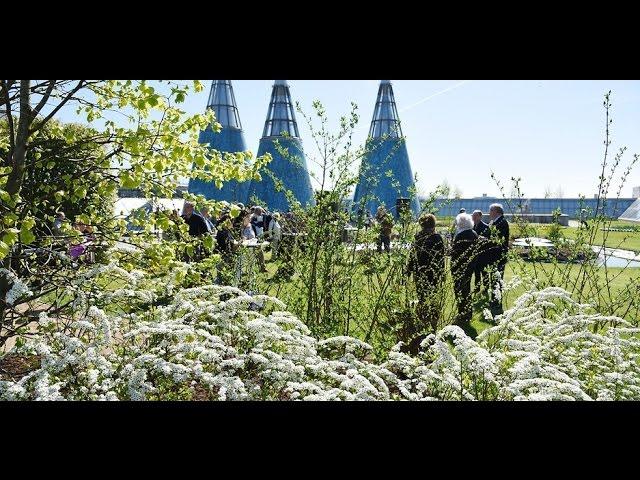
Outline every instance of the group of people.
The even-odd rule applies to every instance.
[[[474,276],[474,291],[478,294],[482,292],[488,297],[490,310],[493,315],[502,314],[502,282],[507,262],[507,255],[509,248],[509,222],[505,219],[502,204],[491,204],[489,211],[490,223],[484,223],[482,211],[476,209],[471,216],[463,211],[455,218],[455,233],[448,249],[451,257],[450,268],[453,279],[457,310],[456,324],[465,327],[472,319],[471,283]],[[414,276],[418,297],[417,313],[421,322],[435,328],[444,302],[443,288],[446,276],[445,266],[446,244],[442,236],[435,231],[436,219],[432,214],[421,215],[419,220],[420,230],[416,236],[410,256],[408,271]]]
[[[225,264],[230,264],[234,253],[243,242],[269,242],[273,257],[278,256],[282,235],[281,215],[277,212],[271,213],[261,206],[246,207],[241,203],[234,205],[240,210],[240,214],[235,217],[231,217],[231,205],[226,204],[218,218],[211,218],[208,208],[202,208],[199,213],[195,212],[195,205],[189,201],[184,203],[182,218],[189,226],[189,234],[194,237],[209,235],[214,236],[216,241],[215,245],[216,253],[220,253]],[[267,272],[263,248],[256,248],[256,255],[261,272]]]
[[[492,204],[489,209],[489,223],[483,222],[483,212],[477,209],[471,216],[462,209],[456,217],[451,241],[447,242],[436,230],[436,217],[432,214],[424,214],[419,219],[420,230],[416,235],[409,259],[408,272],[414,276],[418,295],[417,315],[421,323],[435,327],[442,310],[444,300],[443,289],[446,277],[446,256],[450,254],[451,260],[449,266],[453,280],[457,311],[456,324],[464,327],[472,319],[472,280],[475,294],[484,293],[488,299],[491,314],[502,314],[502,286],[509,247],[509,224],[505,218],[502,204]],[[283,232],[281,215],[277,212],[272,214],[260,205],[248,208],[241,204],[235,204],[241,213],[233,218],[230,213],[230,204],[225,207],[217,219],[212,218],[205,207],[197,214],[193,203],[185,202],[182,218],[189,226],[189,234],[193,236],[212,235],[216,238],[215,250],[222,256],[223,266],[232,267],[234,254],[242,242],[269,241],[275,257],[278,253]],[[369,226],[376,225],[378,230],[377,250],[389,252],[394,221],[390,213],[382,206],[377,209],[375,217],[369,219]],[[256,255],[261,272],[266,272],[264,253],[261,248],[255,248]]]

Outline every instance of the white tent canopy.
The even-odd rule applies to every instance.
[[[625,210],[619,218],[619,220],[622,220],[640,223],[640,198],[635,200],[635,202]]]
[[[181,214],[183,209],[184,199],[179,198],[171,199],[166,198],[154,199],[153,200],[145,198],[119,198],[115,204],[114,211],[115,215],[126,218],[134,211],[138,209],[143,208],[148,211],[155,210],[178,210],[179,214]]]

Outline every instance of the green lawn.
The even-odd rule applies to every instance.
[[[605,245],[609,248],[617,248],[631,250],[640,254],[640,231],[636,232],[626,232],[604,231],[599,228],[595,233],[593,240],[593,245]],[[515,238],[526,236],[533,236],[545,238],[549,238],[550,228],[550,224],[527,224],[525,232],[520,225],[511,223],[511,236]],[[576,227],[561,227],[560,231],[564,238],[575,240],[581,238],[587,243],[591,241],[588,232]],[[620,228],[632,226],[638,227],[638,225],[631,222],[619,221],[612,221],[609,228]]]
[[[606,275],[608,275],[611,292],[611,298],[619,300],[615,313],[637,324],[640,313],[638,309],[638,298],[636,294],[635,304],[629,308],[634,296],[628,289],[635,287],[637,292],[640,284],[640,268],[608,268]],[[541,279],[557,284],[567,281],[572,284],[576,284],[580,265],[572,265],[562,264],[555,266],[551,264],[522,262],[511,262],[507,267],[505,274],[507,283],[517,274],[527,273]],[[479,304],[471,324],[471,329],[467,333],[472,335],[478,334],[491,325],[484,321]],[[504,309],[510,308],[518,297],[525,291],[525,287],[519,287],[505,296]],[[588,295],[604,295],[607,293],[592,291],[596,282],[592,282],[584,288],[584,293]],[[603,285],[605,278],[605,270],[601,268],[596,271]]]
[[[631,250],[637,253],[640,253],[640,232],[626,232],[604,231],[597,231],[593,241],[594,245],[604,245],[610,248],[617,248]],[[576,228],[570,227],[566,227],[561,230],[564,236],[569,239],[576,239],[579,235],[579,230]]]
[[[574,264],[558,264],[535,262],[528,262],[520,260],[510,262],[505,273],[507,282],[517,275],[521,276],[526,275],[536,278],[545,284],[564,287],[568,290],[582,291],[586,298],[598,298],[606,304],[615,304],[615,314],[635,322],[639,316],[637,299],[633,304],[633,293],[629,288],[636,288],[640,281],[640,269],[628,268],[610,268],[606,271],[602,268],[590,269],[584,288],[578,281],[578,276],[580,272],[580,265]],[[488,305],[479,300],[474,305],[474,316],[470,326],[467,330],[468,335],[475,336],[490,326],[485,320],[482,312]],[[518,297],[525,291],[525,287],[521,286],[505,295],[504,302],[505,309],[510,308]],[[277,268],[277,264],[270,261],[267,255],[268,276],[271,277]],[[451,294],[445,311],[452,312],[455,308]],[[355,280],[362,284],[363,295],[366,295],[367,283],[365,279]],[[608,279],[609,289],[602,288],[606,283],[605,275]],[[291,281],[296,282],[295,275]]]
[[[527,262],[521,260],[510,262],[507,267],[506,278],[507,283],[516,274],[520,275],[525,274],[535,277],[549,284],[563,286],[575,284],[580,269],[580,265],[542,263],[538,262]],[[623,300],[617,307],[616,314],[623,316],[630,320],[638,319],[638,307],[628,308],[630,304],[629,294],[622,295],[630,286],[637,285],[640,281],[640,269],[609,268],[607,272],[610,288],[609,298],[615,298],[618,293]],[[484,319],[482,311],[487,305],[478,300],[474,305],[474,316],[470,326],[467,331],[471,336],[475,336],[490,326]],[[271,252],[266,252],[268,274],[258,274],[258,283],[265,286],[264,281],[274,275],[280,262],[271,261]],[[505,295],[504,304],[505,309],[510,308],[515,300],[525,291],[524,286],[519,288]],[[584,289],[584,293],[588,295],[601,295],[602,292],[594,291],[594,286],[597,282],[590,281]],[[363,295],[367,295],[367,278],[354,279],[363,291]],[[103,286],[106,290],[112,290],[123,287],[120,280]],[[452,312],[455,308],[451,294],[446,308],[447,312]],[[593,272],[602,281],[605,276],[605,269],[597,269]],[[277,284],[272,283],[267,293],[276,294]],[[577,228],[565,228],[562,232],[577,232]],[[640,234],[633,234],[634,242],[640,242]],[[543,232],[548,226],[538,226],[538,231]],[[297,275],[288,281],[295,283],[298,278]],[[358,335],[356,327],[353,334]],[[287,301],[286,297],[280,299]]]

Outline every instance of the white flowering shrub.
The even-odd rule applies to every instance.
[[[417,357],[402,353],[398,344],[383,361],[376,360],[371,346],[353,337],[338,337],[319,340],[275,298],[249,295],[236,288],[211,285],[195,288],[182,288],[180,279],[189,276],[189,266],[184,265],[168,279],[147,280],[141,272],[128,272],[114,264],[96,267],[78,279],[76,317],[62,321],[40,313],[37,334],[4,357],[17,356],[37,361],[34,369],[15,378],[0,372],[0,399],[11,400],[615,400],[640,398],[639,331],[617,317],[605,317],[572,300],[563,289],[551,288],[526,293],[474,341],[456,326],[449,326],[425,338]],[[89,286],[106,274],[126,280],[126,287],[101,291]]]
[[[15,304],[17,300],[32,295],[32,293],[28,286],[12,272],[4,268],[0,268],[0,275],[6,278],[11,287],[9,289],[2,300],[9,306],[11,306]]]
[[[404,398],[413,399],[492,400],[616,400],[640,398],[640,367],[637,362],[640,351],[639,330],[620,318],[603,316],[591,312],[589,305],[580,305],[572,300],[566,291],[553,287],[538,291],[530,291],[521,296],[513,307],[497,318],[497,325],[482,332],[474,342],[459,327],[449,326],[422,341],[423,350],[416,359],[394,349],[384,366],[399,378],[398,388]]]

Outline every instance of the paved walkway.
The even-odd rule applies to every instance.
[[[626,260],[635,261],[640,261],[640,254],[638,255],[633,251],[618,249],[611,248],[593,245],[592,248],[594,252],[608,256],[619,258]]]

